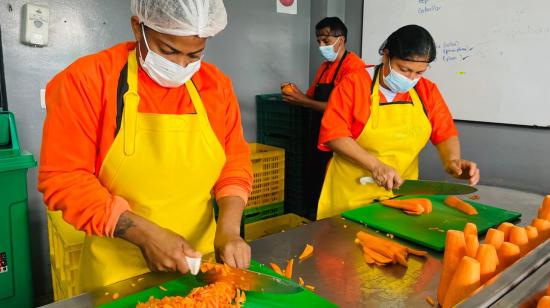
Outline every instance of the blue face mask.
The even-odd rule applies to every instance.
[[[397,93],[407,92],[416,85],[420,78],[412,80],[393,70],[392,70],[390,61],[388,61],[390,72],[388,75],[383,77],[384,83],[392,92]]]
[[[337,57],[340,49],[337,50],[339,51],[334,51],[334,48],[337,43],[339,38],[338,38],[334,44],[330,45],[323,46],[319,46],[319,49],[323,57],[327,60],[331,62],[333,62]]]

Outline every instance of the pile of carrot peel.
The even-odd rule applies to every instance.
[[[499,273],[503,271],[539,245],[550,238],[550,194],[544,198],[539,210],[538,217],[533,220],[530,226],[520,227],[508,222],[503,223],[496,229],[489,229],[482,245],[478,241],[477,227],[471,223],[466,224],[464,231],[450,230],[447,233],[443,263],[443,269],[439,284],[437,298],[443,308],[452,307],[473,294],[477,293],[483,286],[491,283],[497,278]],[[550,302],[550,295],[544,300]]]
[[[400,264],[406,267],[408,266],[407,259],[409,254],[420,256],[426,256],[428,252],[411,249],[390,240],[367,234],[366,232],[361,231],[356,234],[355,243],[361,246],[363,252],[363,256],[367,264],[374,264],[383,266],[389,264]]]

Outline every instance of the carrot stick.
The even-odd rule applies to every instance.
[[[485,239],[485,243],[493,245],[493,246],[498,250],[504,241],[504,236],[505,236],[503,231],[491,228],[487,231],[487,233]]]
[[[478,234],[477,227],[474,223],[467,223],[465,226],[464,231],[464,235],[466,236],[470,234],[475,235],[477,238]]]
[[[525,229],[528,237],[530,249],[531,250],[535,249],[540,243],[538,232],[538,231],[535,227],[531,226],[526,226]]]
[[[509,241],[509,236],[511,228],[514,226],[512,223],[508,222],[504,222],[499,225],[498,230],[502,231],[504,234],[504,241]]]
[[[445,300],[442,306],[444,308],[454,307],[458,303],[469,296],[474,291],[480,286],[480,265],[478,261],[472,258],[465,256],[461,260],[449,284],[448,291],[445,297]]]
[[[411,199],[406,199],[407,201],[412,202],[419,204],[423,207],[424,211],[424,213],[428,214],[432,212],[432,203],[429,199],[425,198],[409,198]]]
[[[416,249],[407,248],[407,251],[411,254],[418,256],[426,256],[428,255],[427,251],[415,250]]]
[[[440,303],[444,303],[445,297],[454,274],[460,262],[466,253],[466,247],[464,235],[462,231],[450,230],[446,234],[445,249],[443,259],[443,267],[438,288],[437,298]]]
[[[550,221],[537,218],[536,218],[532,221],[531,225],[537,229],[540,237],[539,241],[542,243],[548,239],[550,235]]]
[[[522,227],[515,226],[511,228],[509,235],[509,242],[515,244],[520,248],[520,252],[521,256],[524,256],[529,250],[529,241],[528,236],[526,230]]]
[[[504,242],[498,250],[497,253],[499,259],[499,263],[498,272],[500,272],[504,270],[520,258],[520,248],[516,245],[509,242]]]
[[[291,260],[288,260],[287,265],[285,271],[285,276],[290,279],[291,277],[292,279],[293,269],[293,259],[289,259]]]
[[[312,256],[314,249],[314,248],[312,245],[308,244],[307,243],[303,251],[299,257],[299,261],[301,262],[307,259]]]
[[[546,195],[548,196],[545,196],[539,210],[538,214],[538,218],[546,220],[550,220],[550,195]]]
[[[276,273],[282,276],[286,276],[283,273],[283,272],[280,267],[276,264],[274,263],[270,263],[270,265],[273,270]]]
[[[476,259],[480,264],[480,284],[482,285],[488,280],[495,275],[499,262],[497,251],[493,245],[487,244],[481,244],[478,250],[476,255]]]
[[[466,251],[466,255],[470,257],[475,258],[477,251],[479,247],[479,244],[477,235],[469,234],[465,236]]]
[[[471,215],[477,215],[478,213],[476,209],[471,205],[455,196],[448,196],[444,201],[445,204],[458,210],[466,214]]]

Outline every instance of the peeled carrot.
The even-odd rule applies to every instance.
[[[477,235],[469,234],[465,236],[466,251],[466,255],[470,257],[475,258],[479,247],[479,244]]]
[[[497,250],[498,250],[504,241],[504,232],[496,229],[491,228],[487,231],[485,239],[485,243],[493,245]]]
[[[276,264],[274,263],[270,263],[270,265],[273,270],[276,273],[282,276],[285,276],[283,272],[280,267]]]
[[[314,249],[314,248],[312,245],[308,244],[307,243],[303,251],[299,257],[299,261],[301,262],[307,259],[312,256]]]
[[[540,297],[542,298],[538,301],[537,308],[550,308],[550,296],[546,295],[547,296]]]
[[[511,229],[514,225],[512,223],[508,222],[504,222],[499,225],[498,230],[502,231],[504,234],[504,241],[509,241],[509,234]]]
[[[480,284],[482,285],[492,277],[494,276],[498,266],[499,262],[497,251],[493,245],[487,244],[481,244],[478,250],[476,255],[476,259],[480,264]]]
[[[477,215],[478,213],[476,209],[471,205],[455,196],[448,196],[444,201],[445,204],[458,210],[466,214],[471,215]]]
[[[426,214],[428,214],[432,212],[432,201],[426,198],[411,198],[405,200],[419,204],[423,207],[425,215]]]
[[[498,250],[497,253],[499,259],[499,263],[498,272],[500,272],[504,270],[520,258],[521,254],[520,252],[520,248],[516,245],[509,242],[504,242]]]
[[[444,303],[445,297],[454,274],[460,262],[466,253],[466,247],[464,235],[463,231],[448,230],[446,235],[444,256],[443,257],[443,268],[440,279],[438,288],[437,297],[439,303]]]
[[[292,278],[293,270],[293,259],[289,259],[291,260],[288,260],[287,265],[285,271],[285,276],[288,278]]]
[[[535,227],[531,226],[526,226],[525,229],[528,237],[529,243],[529,249],[532,250],[536,248],[539,244],[540,243],[538,235],[538,231]]]
[[[538,218],[548,220],[550,220],[550,195],[546,195],[548,196],[545,196],[539,210],[538,214]]]
[[[511,228],[509,236],[509,242],[514,244],[518,246],[520,248],[520,252],[521,256],[524,256],[528,251],[529,253],[529,241],[528,236],[526,231],[523,227],[515,226]]]
[[[406,212],[413,212],[422,214],[424,211],[424,209],[422,205],[413,201],[411,201],[408,199],[403,200],[393,199],[387,199],[389,200],[385,200],[381,201],[382,204],[386,206],[392,207],[398,209],[400,209]]]
[[[542,243],[548,239],[550,235],[550,221],[542,219],[536,218],[532,221],[531,225],[537,229],[540,237],[539,241]]]
[[[458,303],[469,296],[474,291],[480,286],[480,263],[476,260],[470,257],[465,256],[461,260],[450,282],[446,296],[442,306],[444,308],[453,307]]]

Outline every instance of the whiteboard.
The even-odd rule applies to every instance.
[[[432,64],[425,76],[438,85],[455,119],[462,120],[522,125],[550,127],[550,11],[550,1],[545,0],[364,0],[363,25],[362,58],[369,64],[378,64],[381,60],[378,50],[384,40],[394,31],[400,27],[408,24],[417,24],[426,28],[434,37],[437,47],[437,59]]]

